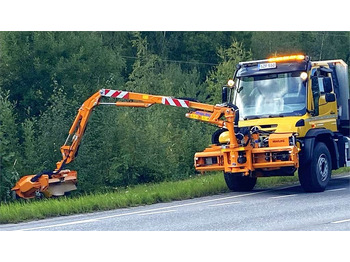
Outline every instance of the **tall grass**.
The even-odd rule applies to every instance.
[[[73,198],[67,198],[65,197],[53,199],[33,200],[29,201],[21,200],[16,202],[0,205],[0,223],[17,223],[22,221],[39,219],[51,217],[90,212],[145,205],[176,200],[180,200],[210,195],[222,193],[229,191],[225,183],[222,173],[213,173],[215,174],[199,176],[185,180],[170,182],[164,182],[157,184],[149,184],[139,185],[124,189],[117,189],[113,192],[89,194]],[[263,188],[291,183],[296,183],[298,179],[297,175],[290,177],[281,177],[259,178],[257,183],[256,188]],[[337,174],[346,172],[350,172],[350,168],[341,168],[332,174]]]

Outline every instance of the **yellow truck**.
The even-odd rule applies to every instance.
[[[349,110],[350,106],[349,99],[348,66],[341,60],[317,61],[311,61],[309,57],[302,55],[292,55],[263,60],[243,62],[239,63],[233,79],[229,85],[223,89],[223,100],[236,105],[239,109],[238,129],[257,129],[261,132],[260,140],[256,142],[259,148],[269,149],[266,153],[264,165],[268,162],[281,162],[275,167],[260,167],[259,156],[252,153],[253,162],[251,172],[247,178],[230,173],[225,173],[225,177],[228,187],[234,190],[251,189],[255,183],[256,177],[293,175],[298,168],[299,179],[303,189],[308,192],[317,192],[324,191],[331,177],[331,171],[346,166],[350,166]],[[272,147],[279,147],[289,145],[297,145],[298,151],[298,165],[283,167],[281,163],[289,161],[291,152],[271,153]],[[221,134],[212,141],[218,145],[227,142],[227,131],[221,130]],[[261,133],[265,132],[265,136]]]
[[[95,107],[101,105],[111,105],[121,107],[140,107],[147,108],[156,104],[187,108],[186,117],[215,125],[220,128],[212,135],[212,144],[202,152],[196,153],[194,157],[195,169],[200,172],[215,171],[222,171],[227,185],[232,191],[245,191],[253,189],[256,183],[257,177],[276,176],[293,176],[297,168],[301,185],[305,191],[312,192],[324,191],[330,179],[332,170],[350,165],[349,110],[348,66],[341,60],[319,61],[315,62],[303,55],[286,56],[239,63],[233,77],[222,90],[222,103],[215,105],[201,103],[194,100],[108,89],[101,89],[86,100],[79,109],[65,142],[61,148],[62,160],[56,163],[56,169],[52,171],[44,171],[34,175],[23,176],[12,189],[20,198],[32,198],[38,196],[59,196],[76,189],[77,172],[65,168],[76,156],[90,116]]]

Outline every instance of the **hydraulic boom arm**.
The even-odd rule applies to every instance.
[[[101,89],[85,101],[79,109],[74,121],[71,127],[67,138],[63,146],[61,146],[62,159],[56,163],[56,169],[53,171],[44,171],[34,175],[28,175],[21,178],[12,189],[20,198],[31,198],[43,194],[48,197],[64,195],[65,193],[76,189],[77,175],[77,171],[64,170],[63,167],[73,161],[76,155],[87,125],[88,121],[93,109],[99,105],[114,105],[120,107],[142,107],[147,108],[155,104],[161,104],[198,110],[186,114],[187,118],[195,119],[213,124],[219,127],[225,127],[229,132],[231,148],[237,147],[237,140],[234,134],[234,128],[235,114],[237,109],[235,106],[219,105],[211,105],[192,101],[184,99],[179,99],[171,97],[115,90],[105,89]],[[101,97],[105,97],[118,99],[116,103],[106,102],[101,102]]]

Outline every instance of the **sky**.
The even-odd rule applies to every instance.
[[[321,0],[317,1],[304,1],[300,0],[286,1],[271,0],[227,1],[222,0],[210,1],[206,0],[196,1],[183,0],[171,1],[149,0],[145,1],[137,0],[122,1],[112,0],[86,1],[76,0],[55,0],[51,1],[45,0],[6,0],[1,3],[0,27],[1,31],[93,31],[224,31],[350,31],[350,24],[347,20],[349,16],[348,9],[337,5],[330,5],[328,1]]]

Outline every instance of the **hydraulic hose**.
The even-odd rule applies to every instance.
[[[56,171],[55,170],[53,171],[42,171],[36,174],[30,181],[33,182],[37,182],[39,178],[43,175],[45,175],[45,174],[49,176],[50,179],[52,175],[55,174],[59,173],[65,165],[66,158],[60,168]]]
[[[40,177],[45,174],[46,174],[50,176],[55,173],[52,171],[42,171],[38,173],[29,181],[33,182],[37,182]]]

